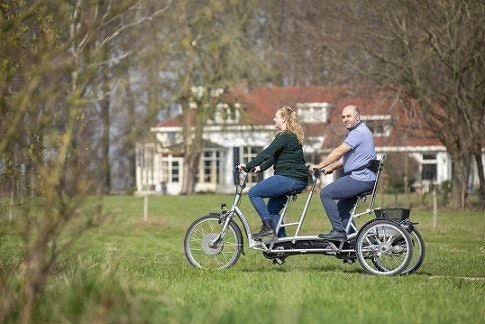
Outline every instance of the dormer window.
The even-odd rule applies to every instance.
[[[331,112],[335,105],[324,102],[315,102],[311,103],[299,103],[296,105],[297,109],[298,119],[303,123],[328,123]]]
[[[231,106],[225,103],[219,103],[218,105],[217,103],[216,111],[214,117],[213,122],[217,124],[238,124],[240,119],[240,113],[239,109],[241,105],[236,103],[235,105]]]
[[[392,127],[392,119],[391,115],[362,115],[361,118],[365,123],[375,137],[386,137],[390,136],[390,134]]]

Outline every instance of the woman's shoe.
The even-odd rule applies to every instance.
[[[275,233],[275,231],[272,225],[271,219],[267,221],[263,220],[263,225],[262,223],[261,231],[257,233],[254,233],[253,236],[254,239],[257,240],[265,236],[272,235],[276,234]]]

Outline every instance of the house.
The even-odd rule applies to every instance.
[[[205,126],[203,149],[197,174],[196,192],[234,192],[233,175],[234,165],[239,162],[247,162],[271,142],[276,132],[272,119],[276,110],[282,106],[288,105],[294,108],[305,131],[304,153],[308,162],[317,162],[343,141],[346,131],[341,122],[341,111],[344,106],[351,104],[357,105],[360,109],[362,118],[374,134],[377,153],[382,154],[397,152],[404,153],[418,162],[415,170],[409,170],[416,182],[416,189],[425,190],[431,183],[438,184],[451,178],[451,160],[443,144],[432,134],[421,127],[419,119],[404,108],[398,97],[382,93],[367,93],[346,87],[335,86],[285,87],[240,88],[233,90],[232,105],[220,104],[216,116]],[[182,152],[182,127],[179,118],[175,116],[160,123],[150,130],[155,133],[156,143],[138,144],[137,149],[137,189],[138,193],[147,191],[174,195],[180,193],[184,159]],[[332,175],[326,175],[323,180],[324,184],[332,181]],[[248,187],[258,179],[254,176],[248,181]],[[272,174],[271,168],[262,175],[266,178]]]

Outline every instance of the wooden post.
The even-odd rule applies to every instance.
[[[10,204],[9,211],[9,220],[10,222],[13,221],[13,216],[14,200],[14,191],[12,187],[11,194]]]
[[[143,217],[143,220],[146,222],[148,218],[148,194],[149,193],[145,192],[144,199]]]
[[[436,188],[434,188],[433,191],[432,195],[433,199],[433,230],[436,230],[437,226],[437,197]]]

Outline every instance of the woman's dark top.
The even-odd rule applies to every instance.
[[[276,135],[276,136],[272,143],[249,162],[247,163],[246,168],[251,169],[260,166],[262,172],[273,165],[275,175],[281,175],[307,182],[308,178],[308,170],[305,164],[303,150],[295,134],[289,131],[284,131]]]

